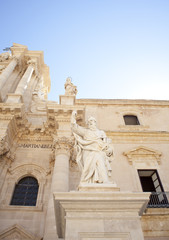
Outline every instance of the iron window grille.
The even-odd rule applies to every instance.
[[[10,205],[28,206],[36,206],[37,197],[39,185],[38,186],[38,181],[33,177],[32,177],[28,176],[30,177],[25,177],[20,180],[16,185],[14,191]]]

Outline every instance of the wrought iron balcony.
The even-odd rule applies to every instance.
[[[152,192],[150,196],[150,199],[148,203],[147,208],[169,208],[169,192]]]

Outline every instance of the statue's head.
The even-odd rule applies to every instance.
[[[91,129],[96,129],[96,119],[93,117],[89,117],[87,123],[88,127]]]
[[[72,79],[70,78],[72,77],[68,77],[66,80],[66,83],[64,84],[71,84]]]

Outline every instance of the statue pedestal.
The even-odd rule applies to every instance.
[[[60,95],[59,97],[60,101],[59,101],[61,105],[74,105],[75,103],[75,96],[73,95]]]
[[[96,183],[80,183],[79,187],[78,188],[79,191],[84,192],[115,192],[120,191],[120,188],[117,188],[117,187],[116,183],[109,183],[105,184],[101,183],[102,184]]]
[[[8,93],[7,97],[8,95],[8,97],[6,102],[9,103],[22,103],[23,101],[22,95],[21,94],[9,93]]]
[[[143,232],[142,231],[140,217],[143,213],[147,205],[149,198],[150,193],[140,192],[141,193],[123,192],[95,192],[79,191],[77,192],[58,192],[54,193],[54,197],[55,213],[57,225],[58,237],[67,240],[94,240],[98,239],[103,240],[144,240]]]

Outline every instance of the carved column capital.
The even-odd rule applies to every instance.
[[[70,155],[71,156],[73,151],[74,141],[73,139],[64,137],[58,138],[54,137],[53,146],[53,152],[55,155],[55,156],[59,154],[66,154],[70,159]]]
[[[39,76],[40,74],[39,73],[37,61],[34,59],[30,59],[27,61],[27,65],[33,67],[34,70],[36,75]]]
[[[37,65],[37,64],[36,60],[32,59],[31,59],[27,61],[27,65],[30,65],[35,68]]]
[[[17,56],[13,55],[11,58],[17,61],[18,64],[20,59],[18,56]]]
[[[0,56],[0,62],[4,62],[9,60],[11,58],[11,54],[8,52],[3,52],[5,53],[1,53]]]

